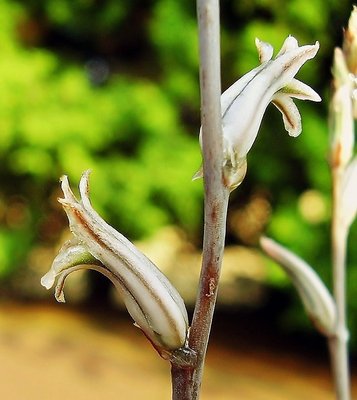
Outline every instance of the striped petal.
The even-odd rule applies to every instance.
[[[308,86],[294,78],[297,73],[304,63],[315,56],[319,48],[318,41],[313,45],[299,46],[297,40],[290,35],[285,41],[280,51],[274,59],[272,59],[273,49],[271,45],[256,38],[256,46],[258,50],[261,65],[248,72],[225,91],[221,97],[222,124],[224,152],[223,172],[226,183],[231,190],[238,186],[244,177],[246,167],[241,168],[256,138],[266,109],[270,102],[274,103],[282,113],[285,127],[290,136],[298,136],[301,131],[301,120],[299,112],[290,97],[306,100],[321,101],[320,96]]]
[[[274,95],[272,102],[279,110],[282,114],[283,118],[284,126],[289,135],[289,136],[296,137],[301,133],[302,129],[301,121],[301,117],[298,109],[291,98],[287,95],[283,93],[279,92]]]
[[[188,316],[183,300],[176,290],[157,267],[127,239],[104,221],[92,207],[89,198],[89,189],[88,184],[89,170],[82,175],[79,187],[81,197],[78,201],[70,187],[67,177],[62,177],[62,189],[65,197],[59,200],[67,214],[74,239],[66,243],[54,261],[50,270],[42,279],[41,283],[48,289],[52,287],[57,277],[56,298],[60,301],[64,301],[63,290],[65,279],[70,273],[84,268],[97,270],[109,278],[114,284],[120,293],[131,316],[163,357],[169,357],[170,352],[184,346],[186,341],[188,329]]]

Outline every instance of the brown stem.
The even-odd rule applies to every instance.
[[[203,164],[205,196],[205,216],[202,265],[200,281],[188,345],[197,355],[196,365],[192,368],[185,368],[172,364],[173,400],[197,400],[199,397],[204,364],[215,306],[225,239],[226,218],[229,195],[229,191],[224,184],[222,176],[223,152],[220,97],[221,93],[220,60],[219,0],[197,0],[200,56],[200,78]]]
[[[197,353],[197,365],[192,377],[193,383],[193,392],[192,400],[198,399],[199,395],[205,359],[216,301],[222,260],[224,247],[226,222],[226,216],[229,192],[223,189],[224,199],[214,199],[217,201],[209,201],[206,203],[205,224],[205,233],[203,249],[204,249],[200,283],[190,334],[189,346]]]
[[[216,196],[212,193],[206,198],[205,209],[205,232],[204,237],[202,266],[199,286],[189,339],[189,349],[194,352],[197,357],[192,364],[192,367],[181,367],[174,363],[171,368],[173,391],[173,400],[195,400],[199,399],[202,378],[205,359],[218,291],[218,287],[225,240],[226,220],[229,192],[227,188],[222,187],[222,191]]]
[[[173,363],[171,365],[172,394],[172,400],[192,400],[192,384],[193,368],[183,368]]]
[[[192,374],[192,400],[199,398],[204,365],[216,300],[225,240],[226,218],[229,195],[229,190],[225,187],[222,176],[223,158],[223,148],[220,97],[221,93],[219,4],[219,0],[197,0],[200,50],[200,77],[201,99],[202,139],[205,197],[205,217],[202,266],[199,287],[189,340],[189,345],[197,354],[197,365]]]

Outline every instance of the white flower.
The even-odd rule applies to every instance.
[[[64,301],[63,290],[65,279],[72,272],[82,269],[94,269],[108,277],[114,284],[120,293],[131,316],[161,355],[165,358],[169,358],[172,351],[184,346],[187,338],[188,326],[188,320],[186,308],[182,299],[176,290],[158,268],[127,239],[104,221],[92,207],[88,195],[88,184],[89,170],[82,175],[79,187],[81,199],[77,200],[70,188],[67,177],[62,177],[62,189],[64,193],[64,198],[59,200],[67,214],[74,238],[65,244],[54,261],[50,270],[41,280],[42,285],[48,289],[52,287],[57,277],[56,297],[57,301]]]
[[[292,99],[293,98],[315,101],[321,101],[320,97],[315,91],[305,84],[293,78],[304,63],[315,56],[319,48],[318,41],[314,45],[298,46],[297,40],[290,35],[285,41],[280,51],[273,60],[273,47],[269,44],[256,39],[256,44],[259,54],[261,65],[239,79],[222,94],[221,101],[224,156],[224,173],[226,184],[232,190],[240,184],[244,178],[246,166],[246,157],[256,138],[263,116],[268,105],[271,101],[279,110],[283,116],[284,125],[290,136],[297,137],[301,131],[301,119],[300,114]]]

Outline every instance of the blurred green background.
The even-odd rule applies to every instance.
[[[86,0],[0,1],[0,299],[45,300],[53,296],[39,286],[39,277],[46,272],[57,250],[68,234],[66,217],[56,200],[60,193],[58,178],[67,173],[75,189],[82,171],[92,168],[91,187],[93,205],[103,217],[132,240],[142,242],[144,248],[156,238],[154,249],[165,249],[165,240],[178,240],[173,231],[184,242],[195,270],[176,268],[172,280],[187,282],[188,275],[197,275],[199,267],[198,253],[202,238],[202,182],[190,182],[201,161],[198,139],[199,121],[199,96],[196,9],[193,0]],[[255,264],[257,238],[264,232],[284,244],[311,263],[329,287],[331,282],[329,230],[330,206],[330,178],[327,160],[328,140],[327,117],[332,51],[342,41],[342,27],[346,25],[353,4],[346,0],[239,0],[222,0],[221,5],[222,39],[222,85],[224,89],[259,62],[253,40],[257,37],[273,44],[277,52],[287,35],[292,34],[304,45],[320,41],[320,50],[316,58],[305,65],[297,76],[321,94],[324,102],[317,104],[297,101],[303,120],[303,134],[297,139],[292,139],[285,133],[279,112],[269,106],[255,145],[249,156],[247,178],[232,197],[229,214],[227,242],[229,249],[251,249],[251,257],[233,258],[228,288],[232,291],[248,287],[244,283],[257,279],[253,268],[245,272],[241,281],[234,272],[234,266]],[[312,330],[298,299],[284,274],[267,260],[259,259],[265,268],[258,285],[284,304],[277,304],[279,322],[287,329]],[[357,343],[357,250],[357,228],[353,226],[350,236],[348,276],[349,311],[352,345]],[[108,294],[108,284],[92,273],[80,301],[105,300]],[[229,307],[239,307],[239,301],[227,301]],[[265,297],[258,304],[263,307],[270,300]],[[229,298],[222,288],[222,299]]]

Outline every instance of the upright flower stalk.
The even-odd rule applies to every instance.
[[[288,250],[269,239],[261,238],[261,246],[268,255],[282,266],[291,278],[299,293],[307,312],[317,327],[328,339],[337,400],[349,400],[351,396],[350,391],[350,379],[348,353],[348,344],[349,334],[347,324],[346,289],[346,274],[347,240],[350,227],[356,217],[357,209],[357,156],[353,154],[354,150],[354,120],[357,116],[357,8],[354,7],[344,39],[343,50],[337,47],[334,52],[333,71],[333,91],[330,106],[330,164],[332,180],[332,210],[331,233],[333,281],[333,291],[332,295],[314,271],[312,267]]]
[[[223,173],[224,159],[222,127],[220,98],[221,94],[220,47],[219,0],[197,0],[197,6],[200,58],[200,74],[202,139],[204,190],[204,229],[202,265],[199,285],[188,345],[197,353],[198,361],[192,376],[191,399],[195,400],[199,398],[204,364],[215,307],[225,241],[227,209],[230,189],[225,182]]]
[[[329,345],[336,392],[336,398],[339,400],[350,400],[350,387],[348,351],[348,346],[349,334],[347,326],[346,291],[346,257],[347,237],[348,233],[345,228],[341,226],[341,206],[342,174],[340,168],[336,167],[332,167],[332,220],[331,229],[332,251],[333,283],[333,293],[337,310],[337,317],[335,334],[329,337]]]
[[[357,204],[357,157],[353,158],[354,140],[354,122],[356,105],[357,55],[357,11],[355,7],[350,18],[348,27],[345,32],[343,46],[343,50],[336,48],[334,56],[333,73],[333,93],[330,110],[330,120],[331,144],[330,161],[332,180],[332,220],[331,229],[332,251],[333,283],[333,293],[337,310],[336,334],[330,337],[329,343],[336,388],[337,400],[350,400],[350,379],[348,353],[348,342],[349,336],[347,324],[346,289],[346,258],[347,242],[350,226],[356,216]]]

